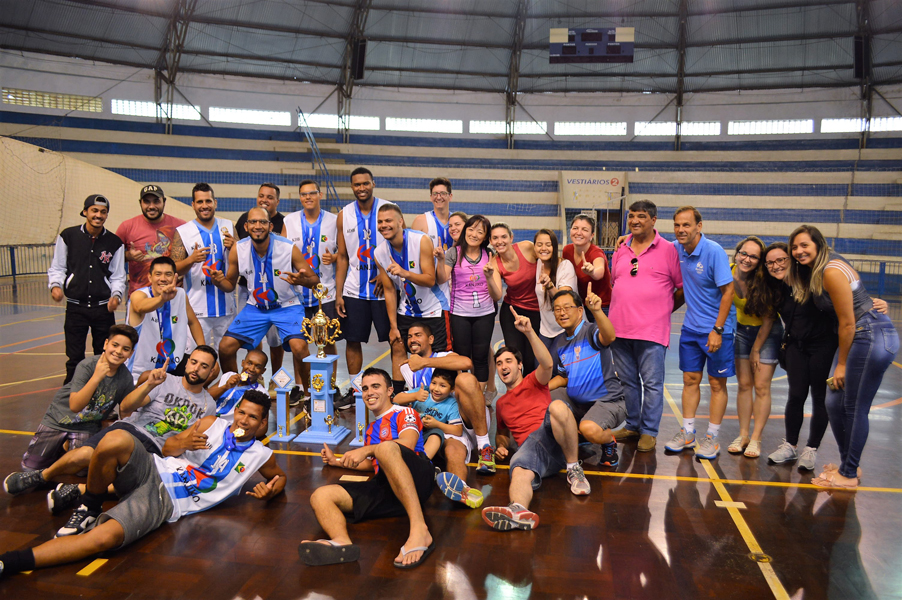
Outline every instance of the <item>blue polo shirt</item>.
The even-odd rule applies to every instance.
[[[722,296],[719,287],[732,282],[733,278],[727,257],[722,247],[701,234],[699,242],[691,254],[687,254],[681,243],[673,242],[678,252],[683,283],[683,290],[687,309],[682,327],[697,333],[709,333],[716,323]],[[736,315],[735,308],[731,303],[729,315],[724,325],[724,334],[732,334],[736,326]]]
[[[613,361],[613,355],[609,347],[603,346],[598,338],[598,326],[583,320],[571,336],[567,337],[566,332],[559,334],[555,339],[550,352],[554,360],[554,374],[567,378],[567,395],[572,402],[589,403],[599,400],[606,401],[618,400],[623,395],[620,381],[616,374]]]

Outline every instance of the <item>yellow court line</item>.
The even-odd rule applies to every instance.
[[[48,305],[36,304],[28,303],[27,306],[32,307],[57,308],[55,309],[65,310],[65,307],[57,305]],[[0,302],[0,305],[22,306],[22,303],[18,302]]]
[[[12,322],[10,323],[0,324],[0,327],[3,327],[38,321],[50,320],[58,318],[65,315],[63,314],[57,314],[59,315],[54,315],[34,318],[25,320]]]
[[[108,562],[108,559],[96,559],[84,568],[76,573],[79,576],[89,576]]]
[[[0,429],[0,434],[24,435],[33,436],[35,435],[35,432],[31,432],[14,430],[10,430]]]
[[[39,378],[8,383],[0,384],[0,388],[5,387],[27,383],[49,379],[58,378],[61,374],[65,373],[65,370],[61,370],[56,373],[55,374]]]
[[[901,369],[902,369],[902,364],[898,363],[900,362],[893,361],[893,363],[892,364]]]
[[[726,503],[726,509],[730,515],[751,553],[763,555],[764,553],[762,549],[741,513],[739,509],[735,507],[733,500],[724,486],[724,482],[720,480],[710,460],[701,459],[700,461],[721,500]],[[790,596],[777,575],[771,563],[755,561],[762,573],[772,592],[777,600],[790,600]],[[682,414],[668,390],[664,385],[664,396],[682,427]]]

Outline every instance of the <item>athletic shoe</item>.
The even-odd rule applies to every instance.
[[[656,437],[648,434],[641,434],[639,441],[637,445],[637,450],[640,452],[650,452],[654,450],[656,446]]]
[[[101,513],[92,511],[88,507],[82,504],[75,510],[66,525],[58,530],[55,537],[61,537],[75,535],[83,533],[94,523]]]
[[[623,441],[630,439],[640,438],[639,432],[632,430],[630,430],[624,427],[613,432],[613,436],[618,440]]]
[[[483,519],[491,528],[501,531],[508,531],[514,529],[531,530],[538,526],[539,520],[538,515],[526,509],[520,510],[513,510],[514,504],[512,504],[507,507],[496,506],[483,509],[482,514]]]
[[[35,470],[31,471],[17,472],[12,473],[6,477],[3,483],[3,488],[8,494],[15,495],[32,491],[47,484],[42,475],[42,470]]]
[[[439,488],[446,497],[454,501],[462,503],[472,508],[477,508],[483,504],[484,497],[481,491],[468,487],[464,481],[454,474],[447,472],[439,472],[436,477],[436,482]]]
[[[782,464],[788,462],[794,461],[798,458],[798,454],[796,448],[790,444],[784,439],[780,446],[772,453],[768,456],[768,460],[776,464]],[[811,471],[814,467],[814,463],[812,463]]]
[[[355,405],[355,398],[353,386],[350,386],[345,394],[335,399],[333,405],[334,409],[341,410],[349,409]]]
[[[490,445],[486,444],[479,452],[479,456],[478,465],[476,471],[478,474],[489,475],[494,475],[496,471],[494,456],[495,449]]]
[[[817,449],[812,447],[806,446],[800,456],[797,464],[798,468],[804,470],[811,471],[815,470]]]
[[[696,448],[696,456],[700,458],[711,460],[715,459],[719,453],[720,449],[719,445],[714,437],[708,434],[705,438]]]
[[[678,452],[683,451],[684,449],[696,447],[695,433],[687,434],[683,428],[669,441],[665,447],[667,451]]]
[[[617,443],[616,441],[601,445],[603,455],[600,463],[603,465],[613,467],[619,463],[619,456],[617,450]]]
[[[50,491],[47,496],[47,502],[48,508],[52,514],[57,514],[65,510],[78,505],[81,495],[78,484],[64,484],[60,483],[55,489]]]
[[[583,470],[581,466],[578,464],[567,470],[567,480],[570,485],[571,492],[575,495],[580,496],[589,494],[591,490],[590,485],[586,478]]]
[[[289,406],[291,407],[295,407],[301,404],[305,400],[303,390],[298,386],[294,386],[289,392],[288,396]]]

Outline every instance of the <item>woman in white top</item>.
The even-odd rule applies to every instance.
[[[554,338],[563,331],[554,318],[552,299],[557,292],[563,290],[573,290],[577,288],[577,278],[573,264],[569,261],[561,260],[559,253],[559,244],[555,233],[549,229],[541,229],[535,234],[534,241],[535,252],[538,259],[536,265],[536,294],[538,299],[541,319],[539,336],[547,348],[550,348]]]

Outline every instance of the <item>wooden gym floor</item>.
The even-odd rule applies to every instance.
[[[809,484],[812,474],[722,452],[717,461],[699,461],[689,452],[666,456],[662,445],[678,428],[681,379],[675,350],[667,353],[666,406],[656,453],[636,453],[634,443],[620,445],[621,463],[614,469],[599,467],[592,446],[580,447],[593,494],[579,499],[571,495],[562,476],[547,479],[532,503],[542,522],[534,532],[494,532],[482,523],[479,511],[452,504],[437,491],[427,503],[425,516],[438,547],[424,565],[413,571],[399,571],[390,564],[408,535],[405,519],[390,519],[351,526],[350,534],[363,551],[359,563],[317,568],[304,567],[295,550],[301,540],[323,537],[308,504],[314,488],[337,480],[345,471],[322,467],[316,448],[301,445],[271,444],[289,478],[285,494],[265,505],[243,494],[210,511],[165,526],[126,549],[101,558],[2,579],[0,591],[6,598],[111,598],[260,599],[441,598],[467,599],[538,598],[902,598],[902,423],[902,363],[898,361],[888,370],[870,416],[871,434],[862,464],[865,484],[857,493],[819,492]],[[64,309],[50,300],[44,277],[0,281],[0,478],[17,469],[29,439],[63,378],[65,360],[62,329]],[[50,538],[69,516],[50,516],[43,492],[14,497],[0,493],[0,551],[33,546]],[[786,395],[785,374],[778,370],[773,385],[773,413],[764,435],[763,455],[774,450],[783,436],[783,407]],[[502,467],[494,477],[477,477],[471,468],[470,484],[482,487],[487,505],[508,503],[508,471]],[[729,411],[720,436],[724,448],[737,433],[734,383],[730,385]],[[390,362],[385,348],[371,343],[365,347],[365,362],[387,367]],[[838,453],[829,429],[818,456],[818,464],[837,461]],[[704,391],[699,418],[702,432],[706,426],[707,395]],[[890,304],[895,324],[900,327],[900,304]],[[344,387],[348,377],[341,359],[338,381]]]

